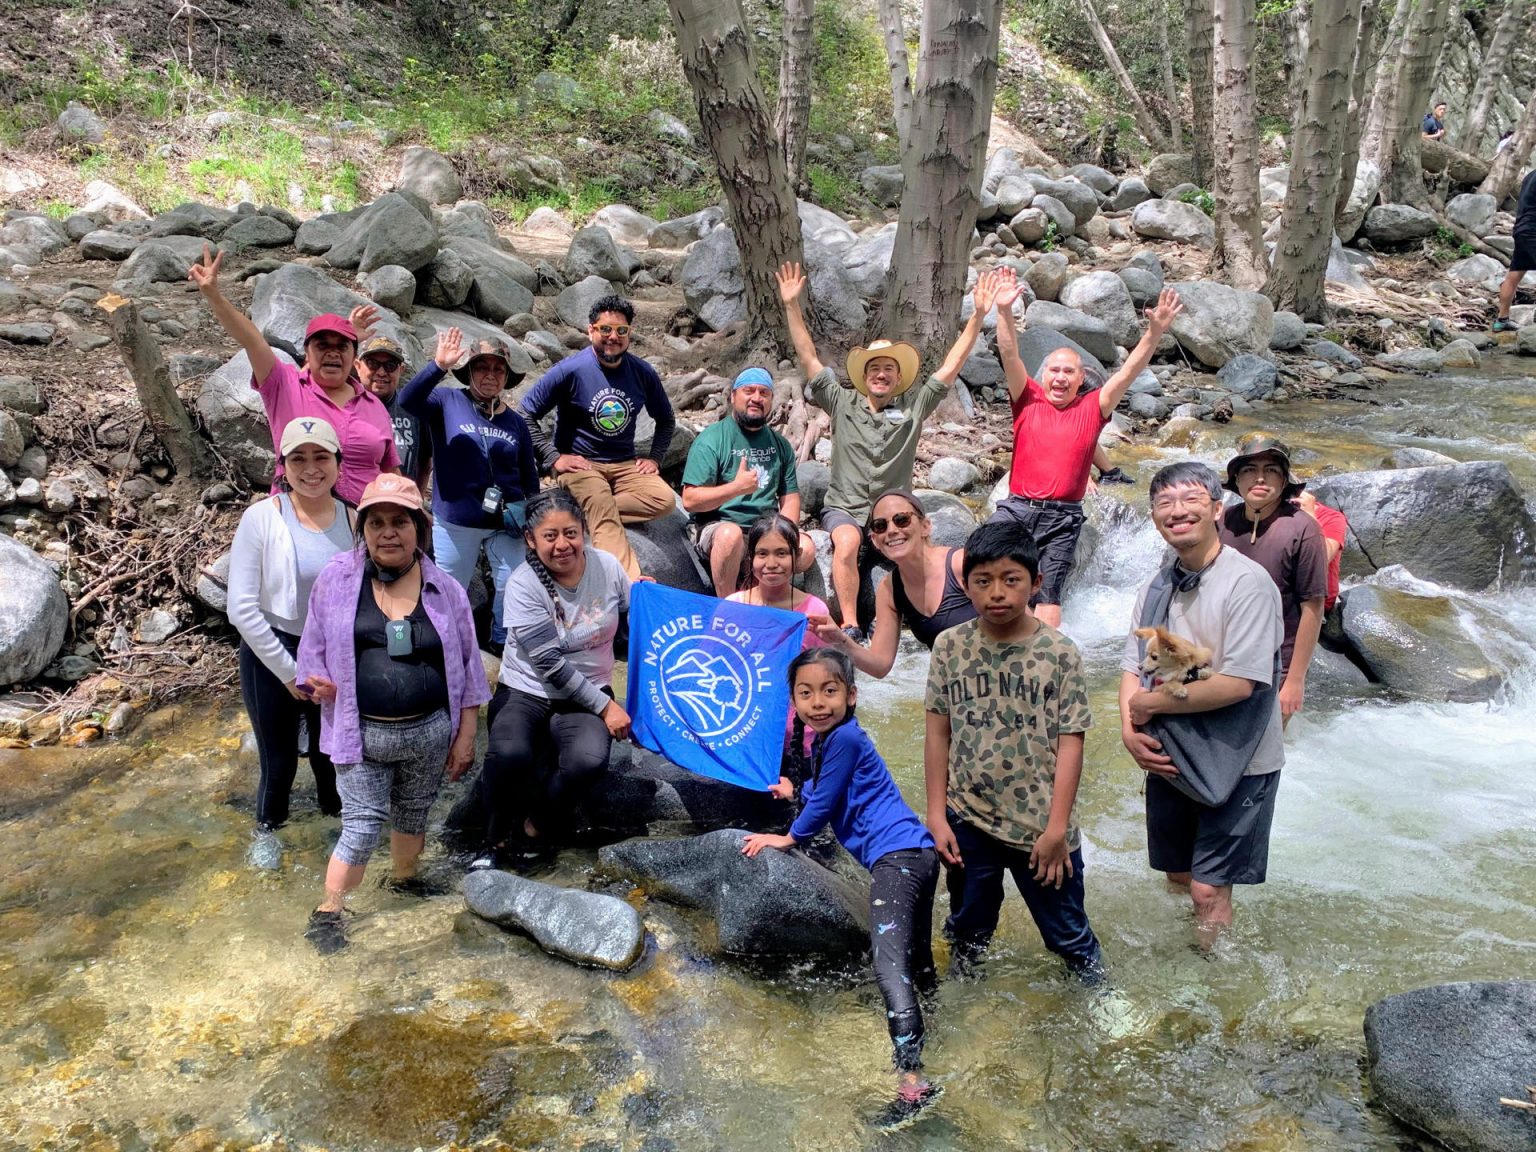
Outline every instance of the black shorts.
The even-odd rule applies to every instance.
[[[1530,272],[1536,269],[1536,234],[1514,236],[1514,251],[1511,258],[1510,271]]]
[[[1263,883],[1266,877],[1269,840],[1280,775],[1279,771],[1242,778],[1232,796],[1218,809],[1199,804],[1156,774],[1147,774],[1145,800],[1149,861],[1154,870],[1174,873],[1191,872],[1193,880],[1215,886]]]
[[[821,528],[830,534],[838,528],[844,526],[850,526],[856,528],[860,533],[861,547],[868,543],[868,534],[865,524],[855,519],[843,509],[829,507],[823,509],[820,518]]]
[[[989,522],[1011,521],[1022,524],[1034,535],[1039,555],[1041,588],[1031,604],[1061,605],[1066,584],[1072,569],[1077,543],[1086,517],[1080,501],[1033,501],[1019,496],[1009,496],[999,504]]]

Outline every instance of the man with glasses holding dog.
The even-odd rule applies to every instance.
[[[654,519],[675,508],[676,496],[659,474],[676,426],[674,414],[657,372],[649,363],[629,351],[634,305],[619,295],[599,297],[589,311],[589,347],[553,366],[524,397],[521,407],[543,467],[581,503],[595,545],[617,558],[632,581],[642,575],[624,526]],[[642,408],[651,415],[656,427],[648,457],[635,458],[635,425]],[[553,409],[556,415],[552,439],[538,423]]]

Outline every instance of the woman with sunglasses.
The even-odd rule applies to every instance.
[[[901,627],[904,622],[918,641],[930,649],[939,633],[976,617],[976,612],[966,592],[961,574],[964,556],[963,548],[946,548],[930,544],[931,524],[919,499],[907,489],[892,489],[877,497],[866,526],[872,546],[894,566],[890,576],[876,590],[876,612],[868,646],[856,644],[828,618],[818,619],[813,626],[822,640],[850,655],[859,671],[881,679],[889,673],[896,658]]]

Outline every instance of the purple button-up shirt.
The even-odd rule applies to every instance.
[[[351,765],[363,762],[360,715],[357,697],[354,626],[364,573],[365,551],[360,547],[338,553],[322,569],[311,594],[308,616],[297,654],[297,681],[302,684],[311,675],[320,675],[336,684],[336,699],[321,702],[320,748],[338,765]],[[465,590],[425,556],[421,555],[422,601],[425,613],[442,640],[451,724],[456,738],[463,709],[481,706],[491,698],[476,639],[472,614]]]

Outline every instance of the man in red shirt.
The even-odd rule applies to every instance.
[[[1296,506],[1316,521],[1323,536],[1327,557],[1327,588],[1324,609],[1325,614],[1332,609],[1339,596],[1341,557],[1346,540],[1348,522],[1343,513],[1319,502],[1313,494],[1304,490],[1293,500]]]
[[[1006,320],[1013,302],[1006,292],[1018,293],[1017,287],[998,295],[997,349],[1008,381],[1013,415],[1014,445],[1009,497],[1000,503],[992,519],[1022,522],[1034,534],[1039,552],[1041,586],[1035,600],[1035,616],[1053,628],[1060,627],[1062,596],[1085,515],[1082,506],[1100,433],[1135,378],[1147,366],[1161,338],[1183,307],[1175,291],[1163,290],[1156,305],[1147,310],[1148,329],[1122,365],[1097,392],[1083,393],[1084,367],[1079,353],[1069,348],[1058,349],[1044,359],[1040,383],[1031,378],[1020,357],[1015,329]]]

